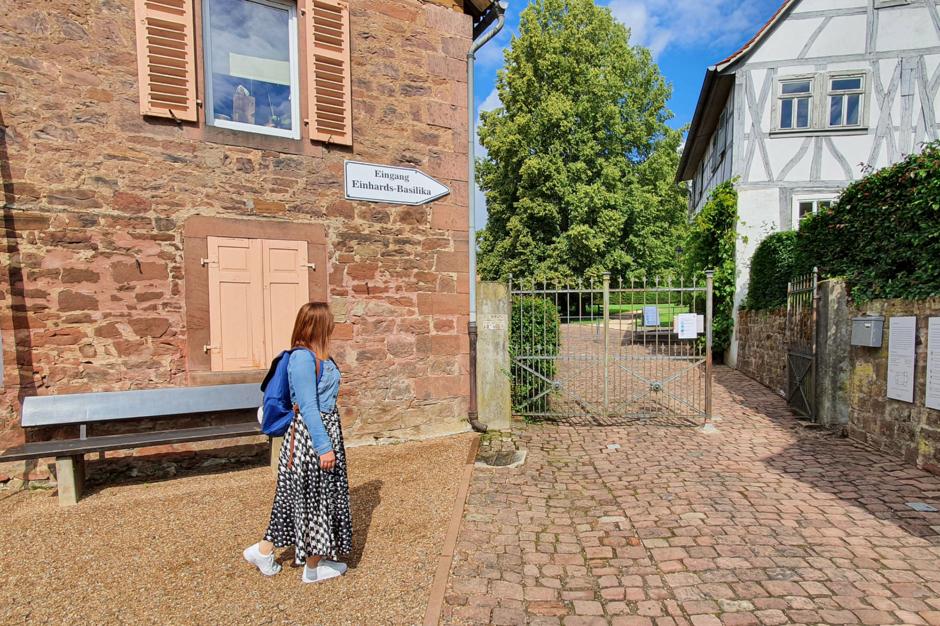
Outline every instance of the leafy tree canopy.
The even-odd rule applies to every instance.
[[[478,163],[478,182],[486,194],[489,219],[479,238],[480,272],[485,279],[501,279],[510,275],[552,280],[599,276],[605,271],[627,278],[661,274],[675,269],[686,226],[685,193],[674,181],[682,135],[665,124],[673,116],[665,106],[671,92],[646,48],[630,46],[628,29],[613,19],[609,10],[589,0],[535,0],[522,14],[519,33],[506,53],[506,67],[498,73],[497,88],[502,106],[481,116],[480,141],[489,154]]]

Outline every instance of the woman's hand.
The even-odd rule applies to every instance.
[[[335,467],[336,459],[335,452],[332,450],[324,454],[319,456],[320,465],[321,470],[331,470]]]

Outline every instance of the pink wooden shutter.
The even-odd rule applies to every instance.
[[[262,245],[266,360],[270,361],[282,350],[290,348],[290,339],[297,312],[302,305],[309,301],[309,276],[307,242],[274,240],[263,240]]]
[[[264,368],[267,364],[264,348],[264,327],[261,240],[208,237],[209,269],[209,297],[211,370],[216,371],[227,371]]]
[[[144,115],[172,118],[189,121],[197,121],[193,0],[135,0],[136,31],[140,100],[140,111]]]
[[[308,115],[311,139],[352,146],[349,11],[346,2],[335,0],[306,0],[306,8],[303,21],[304,35],[307,42],[307,63]]]

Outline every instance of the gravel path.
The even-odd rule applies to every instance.
[[[241,550],[263,534],[273,493],[273,478],[268,467],[133,485],[107,486],[69,509],[61,509],[50,492],[19,493],[0,497],[3,537],[0,541],[0,623],[296,624],[420,624],[424,616],[429,590],[463,468],[474,436],[469,434],[427,442],[349,449],[349,460],[355,541],[349,571],[344,579],[308,586],[300,584],[301,569],[292,568],[287,554],[284,571],[273,579],[264,579],[241,559]]]

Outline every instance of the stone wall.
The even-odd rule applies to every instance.
[[[787,384],[786,358],[787,352],[784,338],[786,319],[786,307],[764,311],[740,310],[738,314],[737,336],[738,340],[737,369],[780,395],[784,395]]]
[[[940,473],[940,411],[925,408],[927,333],[928,318],[940,316],[940,298],[917,301],[897,300],[874,301],[861,306],[850,307],[850,316],[871,315],[885,315],[884,338],[881,348],[850,347],[849,352],[849,368],[847,397],[849,414],[848,433],[851,437],[934,473]],[[886,398],[889,334],[890,320],[891,316],[917,316],[916,369],[913,404]]]
[[[844,284],[838,281],[821,281],[817,325],[817,360],[816,401],[818,422],[829,427],[844,427],[850,437],[929,471],[940,473],[940,411],[925,408],[927,332],[928,317],[940,316],[940,298],[917,301],[886,300],[857,305],[848,301]],[[740,311],[738,321],[740,342],[737,369],[782,395],[787,384],[785,330],[786,308],[767,311]],[[886,398],[889,333],[891,316],[916,316],[918,336],[914,403],[908,403]],[[886,317],[882,348],[850,347],[852,317],[881,314]]]
[[[28,395],[261,380],[257,371],[238,377],[195,376],[188,366],[186,285],[183,228],[189,218],[201,216],[322,225],[326,234],[329,298],[338,319],[336,357],[346,376],[340,400],[350,441],[415,438],[465,430],[468,389],[468,294],[466,53],[470,44],[471,22],[451,1],[427,4],[414,0],[351,0],[354,147],[350,149],[313,143],[285,150],[259,139],[229,141],[225,132],[208,138],[201,126],[149,119],[139,115],[133,0],[69,0],[52,4],[6,3],[0,19],[0,173],[3,181],[5,235],[0,283],[4,386],[0,422],[0,449],[23,439],[18,423],[19,402]],[[344,159],[418,167],[449,186],[453,194],[430,205],[415,207],[350,202],[344,199],[342,179]]]

